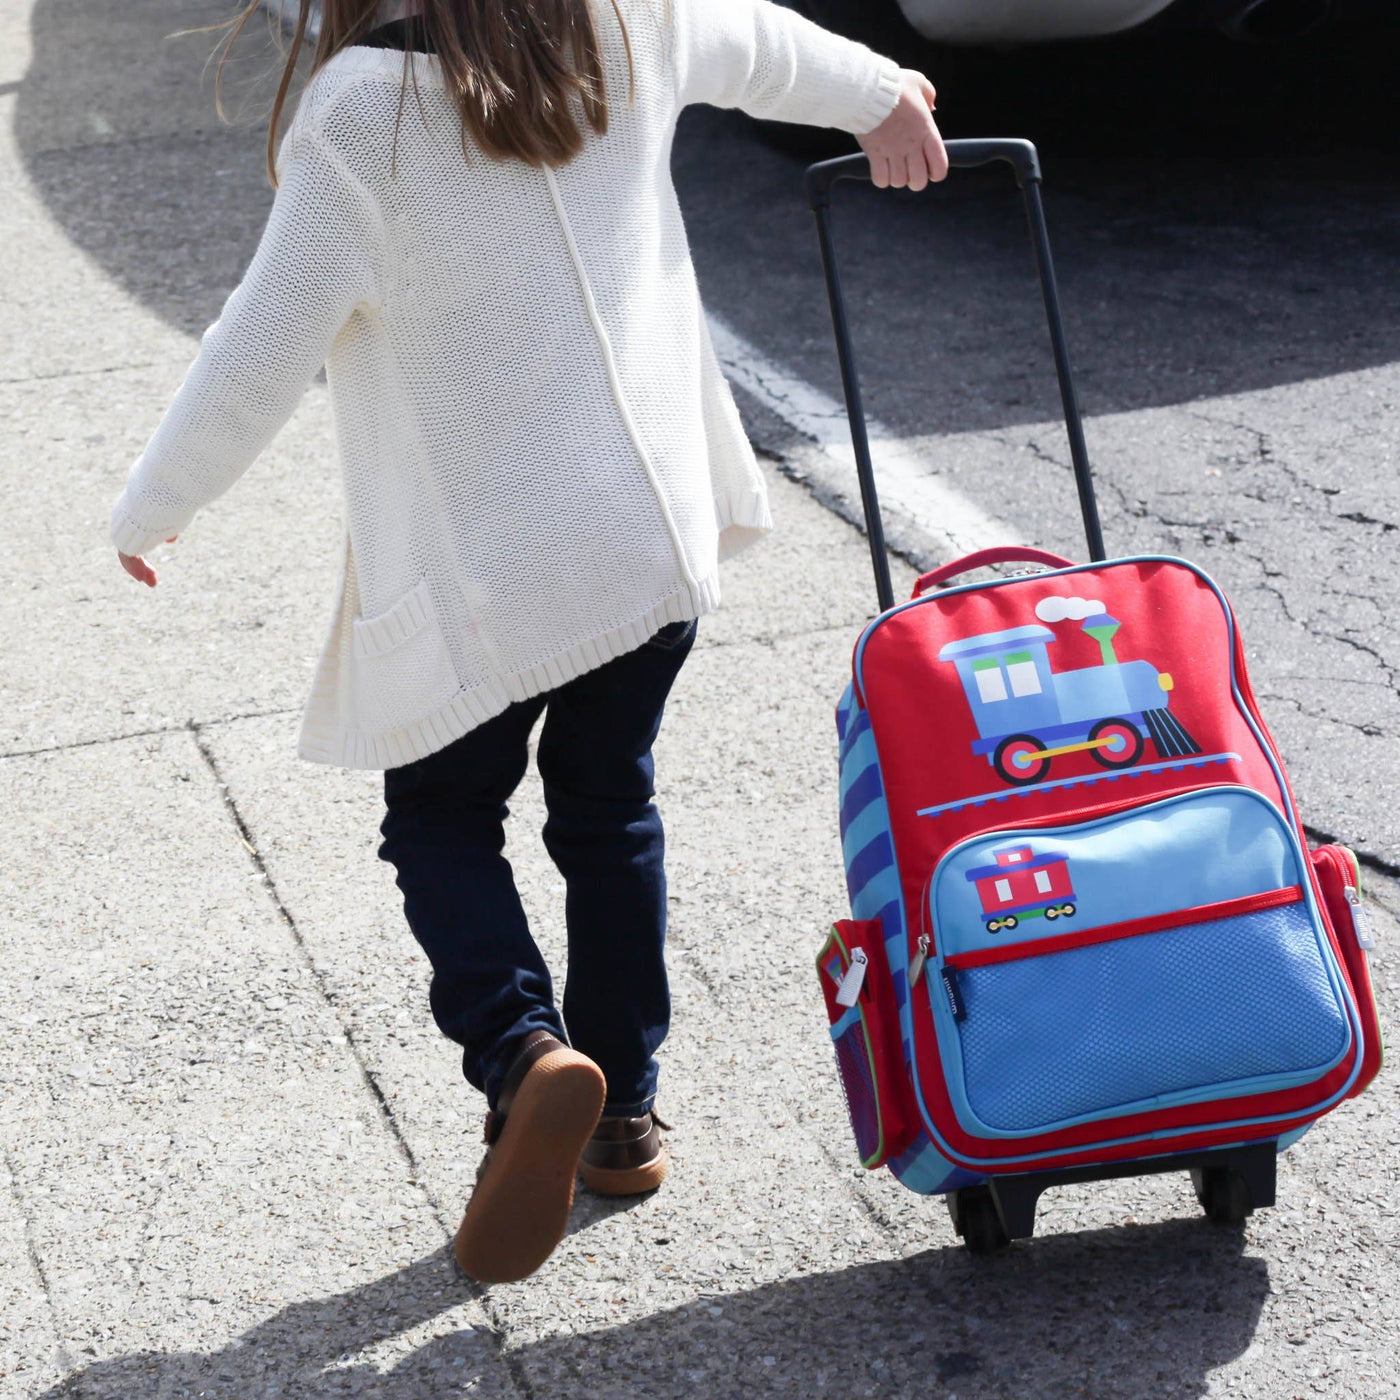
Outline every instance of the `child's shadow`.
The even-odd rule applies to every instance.
[[[958,1395],[959,1400],[1044,1394],[1189,1400],[1206,1392],[1208,1374],[1248,1347],[1269,1285],[1266,1261],[1243,1255],[1241,1237],[1192,1220],[1048,1237],[985,1261],[951,1247],[910,1258],[803,1276],[737,1294],[713,1295],[618,1326],[501,1349],[493,1333],[462,1326],[413,1346],[395,1340],[465,1302],[469,1292],[446,1249],[344,1295],[293,1304],[213,1353],[143,1353],[92,1364],[50,1390],[43,1400],[96,1396],[149,1400],[188,1395],[235,1400],[352,1395],[398,1400],[535,1395],[630,1400],[633,1396],[762,1397]],[[557,1314],[569,1304],[565,1289],[547,1302]],[[550,1288],[547,1275],[530,1287]]]

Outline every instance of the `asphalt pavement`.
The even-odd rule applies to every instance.
[[[864,538],[801,483],[812,445],[755,398],[742,404],[770,471],[778,533],[727,569],[725,609],[703,625],[657,747],[660,799],[668,827],[675,1023],[663,1057],[662,1113],[673,1122],[674,1176],[656,1196],[624,1207],[581,1196],[570,1237],[537,1277],[484,1291],[455,1274],[448,1247],[480,1150],[480,1107],[427,1015],[427,967],[405,927],[391,870],[377,859],[380,776],[301,763],[294,732],[332,600],[341,491],[321,385],[246,478],[155,557],[154,592],[125,577],[105,539],[111,501],[255,243],[269,201],[254,113],[272,62],[255,41],[234,69],[243,126],[220,126],[200,71],[210,38],[163,36],[228,13],[212,0],[0,0],[0,470],[10,514],[0,673],[0,899],[7,935],[1,1018],[11,1053],[0,1108],[0,1397],[25,1397],[727,1397],[1380,1397],[1397,1396],[1400,1114],[1393,1074],[1327,1118],[1280,1161],[1279,1204],[1234,1233],[1206,1225],[1183,1176],[1058,1189],[1043,1199],[1036,1240],[984,1261],[964,1254],[943,1208],[855,1165],[811,961],[827,924],[844,913],[832,712],[872,598]],[[1360,847],[1382,944],[1373,964],[1386,1025],[1397,1012],[1394,633],[1396,317],[1393,171],[1267,158],[1136,168],[1082,154],[1048,163],[1051,215],[1112,548],[1187,552],[1221,578],[1240,608],[1254,676],[1312,825]],[[873,410],[954,487],[1045,545],[1073,546],[1072,502],[1017,212],[996,180],[974,177],[925,200],[852,189],[839,212]],[[682,129],[676,167],[704,290],[714,311],[793,375],[838,392],[798,154],[767,144],[735,117],[694,113]],[[536,838],[543,808],[533,776],[515,802],[510,854],[541,945],[562,965],[562,889]]]

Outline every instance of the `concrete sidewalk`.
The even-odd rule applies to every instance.
[[[1131,1397],[1396,1395],[1399,1127],[1394,1076],[1329,1118],[1281,1161],[1280,1203],[1237,1237],[1205,1226],[1184,1177],[1058,1190],[1043,1201],[1037,1242],[979,1261],[957,1246],[944,1207],[856,1167],[811,961],[827,923],[846,911],[836,820],[833,706],[871,598],[864,540],[774,469],[775,539],[728,568],[725,611],[703,624],[658,745],[659,795],[668,824],[675,1023],[663,1060],[662,1113],[673,1122],[674,1176],[654,1198],[619,1207],[581,1196],[570,1238],[534,1279],[483,1292],[456,1276],[447,1246],[476,1167],[482,1109],[427,1015],[427,966],[407,930],[390,868],[376,859],[381,778],[296,760],[295,727],[330,607],[341,508],[324,391],[316,385],[276,445],[156,563],[154,592],[125,577],[106,543],[107,516],[122,480],[254,245],[267,203],[258,131],[218,128],[198,73],[209,39],[161,40],[172,27],[224,17],[214,0],[0,0],[2,475],[12,524],[3,608],[0,877],[9,936],[2,1016],[12,1055],[0,1112],[0,1397],[422,1397]],[[536,837],[544,813],[533,775],[515,803],[511,855],[540,943],[563,966],[562,888]],[[1385,1017],[1395,1014],[1394,972],[1376,962]],[[1377,876],[1373,893],[1393,911],[1400,897]]]

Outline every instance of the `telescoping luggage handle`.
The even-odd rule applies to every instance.
[[[970,168],[1001,160],[1011,166],[1024,197],[1059,384],[1090,559],[1098,562],[1106,558],[1077,397],[1074,389],[1040,191],[1042,177],[1035,145],[1021,139],[971,139],[946,142],[950,168]],[[869,159],[862,153],[817,163],[806,171],[808,199],[816,218],[869,541],[881,611],[891,608],[894,600],[865,419],[831,229],[830,189],[840,179],[870,179]]]

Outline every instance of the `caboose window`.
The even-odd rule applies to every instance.
[[[1017,697],[1040,694],[1042,690],[1041,681],[1030,652],[1020,652],[1006,655],[1004,660],[1012,694]]]
[[[1036,888],[1040,893],[1049,893],[1052,886],[1052,882],[1049,873],[1043,869],[1035,871],[1034,880]]]
[[[997,879],[994,883],[994,887],[999,901],[1003,903],[1009,902],[1012,897],[1010,881],[1006,879]]]
[[[1008,695],[1006,684],[997,660],[989,658],[973,662],[973,672],[981,701],[988,703],[1005,700]]]

